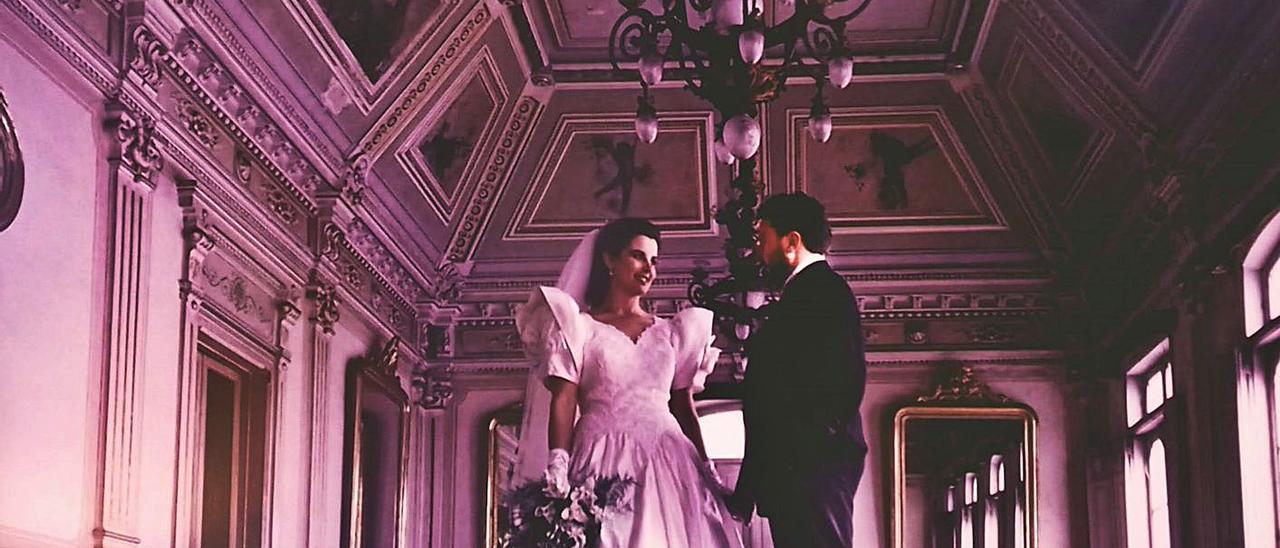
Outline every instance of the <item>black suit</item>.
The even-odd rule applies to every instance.
[[[846,283],[824,260],[806,266],[787,284],[779,301],[769,306],[766,321],[750,340],[743,399],[746,442],[737,491],[755,502],[760,514],[769,518],[776,547],[852,547],[852,500],[862,474],[867,449],[859,409],[865,389],[866,367],[859,315],[853,294]]]

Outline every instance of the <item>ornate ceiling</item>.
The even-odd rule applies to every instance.
[[[187,131],[279,215],[292,215],[288,230],[299,243],[329,238],[306,223],[333,196],[352,211],[341,235],[409,305],[421,308],[436,298],[443,279],[465,281],[462,300],[515,299],[528,282],[551,280],[578,237],[601,222],[624,214],[651,217],[665,228],[663,296],[679,297],[693,264],[719,264],[723,236],[712,211],[725,200],[730,171],[710,151],[714,122],[710,107],[674,83],[653,90],[662,128],[656,143],[638,143],[631,129],[638,85],[608,67],[607,34],[622,8],[613,0],[181,0],[146,7],[125,58],[146,85],[155,85],[162,64],[189,94],[161,91],[157,102],[177,113]],[[831,261],[862,287],[867,309],[1021,303],[1039,310],[1054,306],[1050,297],[1076,292],[1195,201],[1180,174],[1210,172],[1266,104],[1280,13],[1262,0],[1234,0],[1228,10],[1201,0],[875,0],[848,30],[859,67],[850,87],[826,92],[836,128],[829,142],[817,144],[804,133],[813,82],[793,78],[780,98],[763,108],[760,171],[767,193],[803,189],[826,203],[836,228]],[[82,28],[64,54],[110,47],[114,13],[129,14],[123,5],[107,0],[64,5],[68,25]],[[87,55],[79,70],[104,92],[112,87],[108,57]],[[36,30],[53,19],[14,0],[14,11]],[[787,16],[787,3],[772,0],[764,5],[767,19]],[[989,292],[968,299],[958,295],[980,289]]]
[[[665,254],[679,259],[716,261],[721,237],[709,214],[725,196],[728,171],[709,151],[713,120],[709,108],[675,85],[656,90],[662,130],[655,144],[638,143],[630,129],[636,87],[608,69],[607,36],[622,7],[611,0],[533,0],[520,4],[446,0],[352,3],[323,0],[270,0],[243,4],[230,0],[220,5],[290,94],[306,119],[340,156],[365,159],[370,165],[368,209],[406,255],[423,271],[456,262],[474,279],[520,273],[545,278],[582,232],[623,213],[654,218],[673,235]],[[806,190],[827,203],[838,231],[833,253],[842,264],[894,269],[969,266],[1055,270],[1098,247],[1120,220],[1123,207],[1144,184],[1138,149],[1143,135],[1161,136],[1176,119],[1161,112],[1195,89],[1162,85],[1195,65],[1185,55],[1197,18],[1185,2],[1011,1],[914,0],[875,3],[848,31],[860,65],[853,86],[827,94],[835,115],[835,136],[825,145],[808,140],[803,131],[812,83],[794,79],[783,97],[764,110],[763,178],[769,191]],[[767,3],[765,17],[786,17],[786,3]]]

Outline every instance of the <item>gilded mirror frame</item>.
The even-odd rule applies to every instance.
[[[395,488],[394,547],[406,546],[405,533],[409,463],[409,432],[410,410],[409,397],[402,387],[397,373],[398,337],[393,337],[379,353],[371,358],[357,360],[348,367],[345,406],[342,533],[341,546],[348,548],[361,548],[367,546],[363,534],[363,492],[366,482],[363,472],[362,423],[360,416],[366,386],[395,405],[399,428],[395,435],[400,447],[397,459],[397,484]]]
[[[1026,464],[1026,511],[1022,518],[1026,537],[1025,548],[1036,548],[1038,544],[1038,418],[1033,409],[1026,405],[995,393],[974,379],[972,368],[966,366],[958,369],[952,378],[939,386],[932,395],[918,397],[916,401],[895,407],[891,418],[893,431],[889,477],[890,510],[889,514],[890,548],[905,548],[905,536],[907,477],[906,468],[907,426],[911,420],[934,419],[1020,421],[1023,440],[1020,457]]]
[[[511,440],[515,445],[510,448],[510,454],[514,459],[514,452],[518,443],[523,411],[523,404],[517,403],[498,410],[491,415],[487,423],[488,444],[486,454],[486,481],[485,526],[485,545],[489,548],[499,548],[500,530],[499,531],[501,503],[504,492],[501,483],[501,475],[503,469],[514,465],[514,460],[504,463],[507,453],[503,451],[501,428],[515,426],[518,434]]]
[[[13,121],[9,114],[7,101],[2,90],[0,90],[0,233],[8,228],[16,217],[22,200],[24,189],[24,163]]]

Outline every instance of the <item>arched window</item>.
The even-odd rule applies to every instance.
[[[1242,278],[1245,336],[1237,362],[1237,407],[1245,538],[1245,545],[1250,548],[1275,548],[1280,534],[1280,520],[1277,515],[1277,499],[1280,495],[1280,413],[1280,334],[1280,215],[1274,215],[1254,240],[1241,266]]]
[[[1169,505],[1167,483],[1168,475],[1166,469],[1165,451],[1163,441],[1157,438],[1152,444],[1148,458],[1148,500],[1151,548],[1170,548]]]
[[[1126,478],[1126,509],[1129,547],[1169,548],[1170,544],[1170,518],[1171,508],[1167,487],[1170,474],[1165,446],[1163,439],[1168,428],[1166,417],[1167,404],[1173,399],[1173,371],[1169,355],[1170,342],[1166,338],[1149,350],[1129,368],[1126,378],[1129,433]]]

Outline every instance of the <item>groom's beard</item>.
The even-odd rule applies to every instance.
[[[767,262],[765,263],[764,280],[766,284],[770,289],[777,290],[783,289],[785,283],[791,272],[791,270],[786,263],[781,261],[773,265]]]

